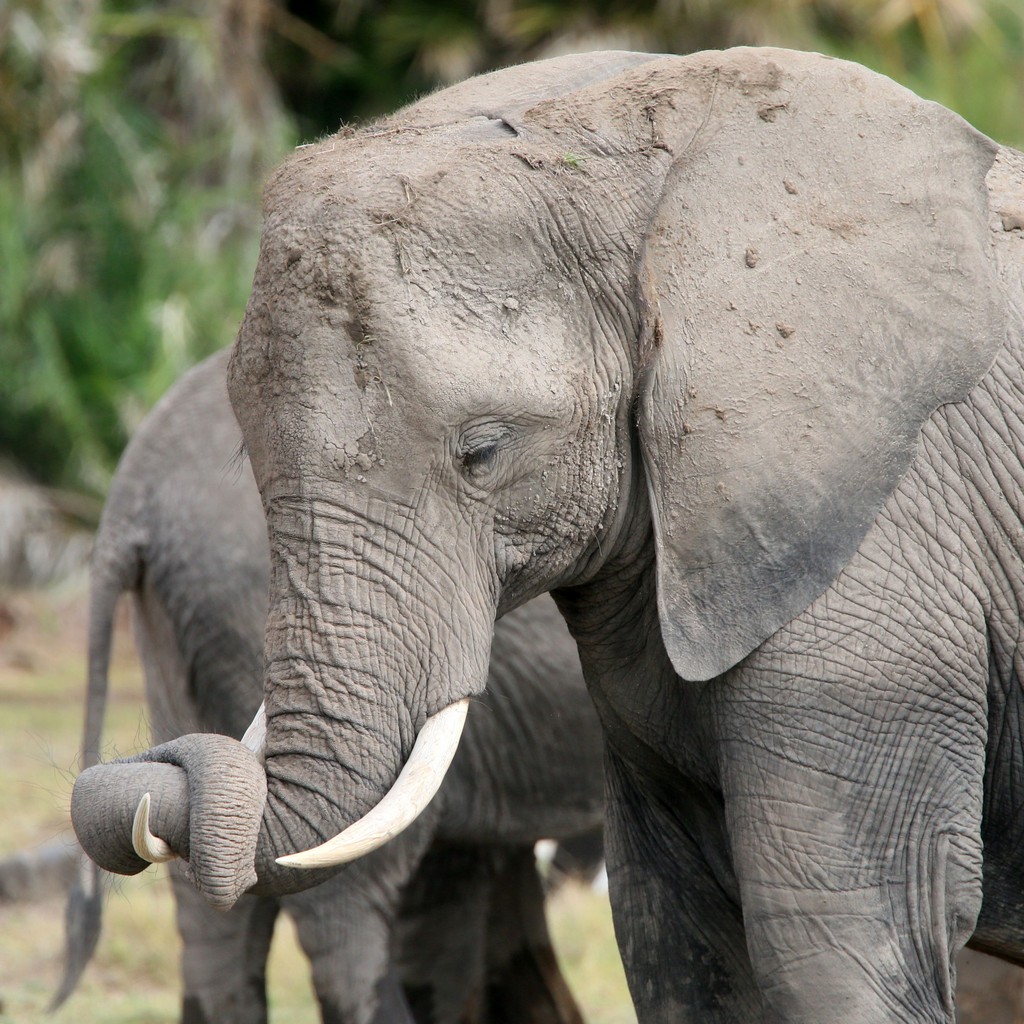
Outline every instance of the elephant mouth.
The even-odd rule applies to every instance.
[[[460,742],[468,711],[469,697],[454,703],[427,719],[419,733],[409,757],[392,787],[370,811],[331,839],[311,849],[276,858],[276,863],[283,866],[304,869],[333,867],[356,859],[382,846],[406,829],[427,807],[442,783]],[[147,792],[141,798],[135,812],[132,830],[132,847],[139,858],[150,863],[163,863],[179,856],[167,842],[152,832],[150,825],[151,795]],[[263,756],[266,733],[265,709],[262,704],[241,742],[261,761]]]
[[[419,733],[409,757],[392,787],[374,808],[335,837],[312,849],[276,858],[279,865],[302,868],[330,867],[351,861],[380,847],[403,831],[422,813],[441,785],[459,744],[468,712],[469,697],[452,704],[427,719]]]

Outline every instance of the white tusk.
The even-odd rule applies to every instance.
[[[252,722],[247,729],[241,739],[241,744],[251,750],[258,758],[263,759],[266,738],[266,726],[265,703],[261,703]]]
[[[142,797],[136,811],[133,822],[132,833],[133,848],[140,858],[150,863],[162,863],[179,858],[178,854],[163,840],[153,834],[150,830],[149,824],[151,797],[147,791]]]
[[[313,849],[277,858],[278,864],[294,867],[307,868],[336,866],[355,859],[378,848],[404,830],[422,812],[438,790],[459,744],[467,714],[469,697],[449,706],[427,719],[416,740],[408,760],[392,787],[379,803],[364,816],[332,839]]]

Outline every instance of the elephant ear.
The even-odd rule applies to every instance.
[[[858,66],[810,54],[740,50],[688,59],[688,73],[700,82],[706,110],[700,129],[670,142],[674,160],[644,243],[640,283],[648,313],[638,417],[655,527],[659,610],[663,638],[678,674],[706,680],[730,668],[811,603],[843,569],[915,455],[921,426],[940,404],[963,399],[988,369],[1007,334],[1007,310],[992,259],[986,177],[997,148],[955,115]]]

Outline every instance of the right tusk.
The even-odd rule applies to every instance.
[[[136,811],[133,822],[132,835],[133,848],[140,858],[150,863],[162,863],[177,859],[179,855],[164,841],[151,832],[149,823],[151,796],[147,791],[142,797]]]
[[[319,846],[309,850],[277,858],[277,864],[301,868],[330,867],[351,861],[381,846],[406,828],[425,808],[439,788],[460,741],[468,709],[469,697],[448,706],[426,720],[417,737],[409,758],[392,787],[379,803],[364,816],[332,839]]]
[[[251,750],[262,762],[266,740],[266,726],[265,703],[261,703],[251,723],[241,738],[241,744]]]

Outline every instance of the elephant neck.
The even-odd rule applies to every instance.
[[[705,777],[711,786],[718,782],[713,776],[714,758],[703,747],[703,737],[711,736],[711,728],[689,728],[701,714],[701,695],[711,683],[696,683],[680,679],[673,668],[662,638],[658,617],[653,535],[649,525],[637,529],[633,545],[625,545],[606,561],[600,574],[588,583],[553,593],[578,647],[588,688],[601,718],[607,741],[621,757],[655,777],[675,776],[682,769],[691,777]]]

